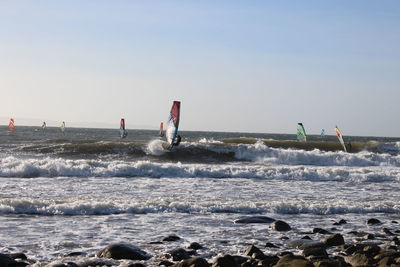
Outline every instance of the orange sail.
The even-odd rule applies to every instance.
[[[163,121],[162,123],[161,121],[160,126],[159,136],[162,137],[164,136],[163,129]]]

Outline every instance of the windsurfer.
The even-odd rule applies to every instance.
[[[177,136],[173,143],[173,146],[178,146],[180,144],[181,140],[181,137],[182,136],[178,135]]]

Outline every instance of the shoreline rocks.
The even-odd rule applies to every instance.
[[[310,236],[303,236],[311,232],[301,232],[291,228],[288,223],[277,220],[270,222],[270,229],[265,229],[265,233],[272,234],[273,238],[269,235],[268,240],[255,244],[247,243],[247,240],[243,240],[243,248],[238,247],[239,255],[223,253],[215,255],[216,251],[210,251],[211,243],[202,244],[195,242],[187,242],[185,238],[172,235],[163,238],[161,242],[147,243],[146,248],[150,253],[134,245],[123,243],[111,244],[97,251],[95,255],[84,252],[72,251],[49,263],[36,262],[23,253],[0,253],[0,267],[24,267],[29,265],[56,267],[118,266],[123,267],[162,266],[191,267],[305,267],[357,267],[364,266],[393,267],[400,266],[400,252],[399,225],[391,223],[387,228],[387,223],[370,219],[373,223],[367,233],[349,229],[350,222],[339,221],[338,225],[347,225],[342,229],[335,229],[333,233],[324,232],[322,228],[314,228]],[[268,217],[258,216],[252,216],[247,222],[258,223]],[[285,238],[279,237],[281,231],[285,232]],[[151,248],[157,248],[157,254]],[[243,227],[249,227],[243,222]],[[215,240],[216,245],[221,240]]]

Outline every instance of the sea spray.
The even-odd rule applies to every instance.
[[[155,139],[151,141],[147,144],[147,153],[151,155],[158,156],[164,155],[167,151],[164,149],[163,144],[165,142],[159,139]]]

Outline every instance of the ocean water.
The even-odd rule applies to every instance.
[[[144,130],[128,130],[128,138],[120,140],[118,129],[90,129],[68,128],[63,136],[58,128],[49,128],[44,132],[36,127],[20,127],[11,135],[3,126],[0,130],[0,252],[24,252],[30,257],[43,262],[59,259],[72,251],[91,255],[108,244],[123,242],[137,246],[154,256],[147,264],[156,265],[157,257],[168,249],[185,246],[192,242],[197,242],[207,247],[198,254],[209,258],[221,253],[237,253],[250,243],[262,246],[267,242],[273,242],[284,248],[282,233],[270,231],[266,224],[238,224],[234,221],[244,216],[263,215],[288,222],[293,228],[290,238],[300,237],[315,227],[331,228],[333,222],[344,219],[349,222],[341,230],[369,231],[371,227],[365,223],[368,218],[377,218],[388,224],[400,218],[400,138],[356,137],[345,137],[346,142],[371,142],[375,145],[353,153],[312,149],[294,149],[289,144],[271,148],[267,142],[278,140],[283,144],[295,139],[296,135],[199,132],[182,132],[182,144],[171,151],[166,151],[156,131]],[[177,243],[151,244],[170,234],[176,234],[183,239]],[[336,142],[336,136],[310,136],[309,140],[316,142]]]

